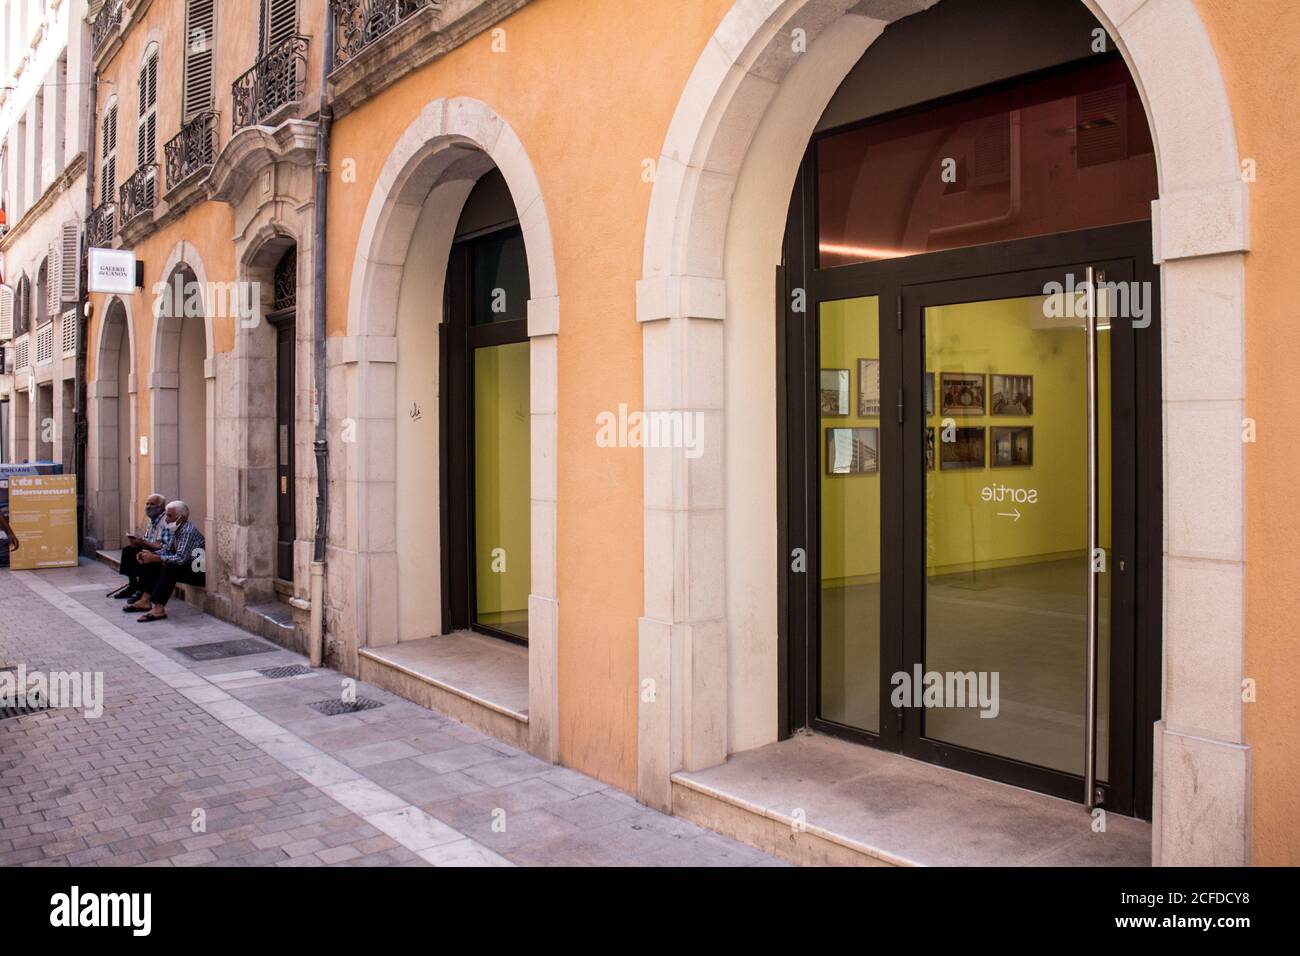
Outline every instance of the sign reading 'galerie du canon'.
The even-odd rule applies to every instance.
[[[97,248],[89,248],[88,253],[88,288],[91,293],[130,294],[134,292],[137,286],[137,269],[136,260],[132,251]]]

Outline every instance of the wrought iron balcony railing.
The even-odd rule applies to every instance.
[[[368,46],[385,35],[422,8],[440,6],[435,0],[335,0],[332,4],[335,28],[334,68],[350,61]]]
[[[102,248],[111,246],[115,236],[116,218],[116,204],[109,202],[102,204],[95,208],[87,218],[86,229],[86,241],[88,246]]]
[[[217,153],[217,130],[218,112],[206,111],[198,114],[181,128],[180,132],[165,144],[165,153],[167,188],[172,189],[192,176],[212,166]]]
[[[155,163],[139,167],[136,171],[120,188],[120,223],[124,227],[141,215],[154,209],[156,205],[158,189],[157,185],[159,166]]]
[[[305,36],[294,35],[281,42],[232,84],[233,131],[260,124],[268,117],[286,105],[299,101],[305,94],[308,40]]]
[[[122,17],[122,0],[109,0],[101,9],[92,26],[92,51],[97,52],[103,43],[112,32],[119,27]]]

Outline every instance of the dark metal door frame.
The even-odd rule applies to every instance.
[[[923,408],[924,354],[921,339],[921,308],[935,295],[988,297],[981,290],[1032,287],[1033,273],[1063,275],[1072,267],[1105,264],[1113,278],[1152,283],[1151,327],[1112,333],[1113,426],[1118,432],[1112,458],[1114,550],[1128,549],[1129,584],[1112,595],[1111,740],[1108,809],[1149,818],[1151,810],[1151,725],[1159,719],[1162,577],[1159,281],[1151,257],[1151,223],[1144,222],[826,269],[816,268],[815,176],[809,152],[796,182],[777,282],[778,436],[778,502],[780,509],[780,729],[783,737],[807,728],[1082,801],[1082,779],[925,741],[916,720],[889,708],[889,678],[918,652],[924,595],[923,510],[914,499],[925,477]],[[881,480],[881,717],[879,734],[824,721],[818,716],[819,552],[820,492],[818,448],[821,437],[815,387],[818,364],[818,306],[821,301],[879,296],[882,412],[880,432]],[[901,389],[902,422],[889,414]],[[804,554],[806,571],[796,571],[796,551]],[[920,441],[904,443],[910,425]],[[1117,706],[1123,696],[1132,707]]]
[[[276,578],[292,584],[294,576],[294,542],[296,538],[295,459],[296,355],[296,311],[291,308],[272,313],[267,317],[276,334],[276,493],[277,511]]]

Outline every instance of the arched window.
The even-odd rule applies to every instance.
[[[36,288],[36,293],[34,301],[34,311],[38,327],[44,324],[49,318],[48,300],[49,290],[48,259],[44,259],[40,264],[37,271]]]
[[[297,270],[296,265],[296,246],[292,246],[285,253],[276,265],[274,272],[274,288],[273,311],[277,312],[294,308],[296,304]]]
[[[29,278],[24,274],[20,279],[17,286],[16,304],[14,322],[14,336],[20,336],[29,330],[31,322],[31,291]]]

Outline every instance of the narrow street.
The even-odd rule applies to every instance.
[[[192,866],[196,865],[367,866],[708,866],[780,865],[763,853],[643,806],[627,794],[574,771],[545,763],[462,724],[362,683],[354,684],[355,700],[377,706],[328,716],[316,710],[345,700],[345,679],[335,671],[307,669],[304,659],[174,600],[169,621],[141,625],[105,594],[122,580],[108,568],[84,559],[78,569],[0,573],[0,666],[43,674],[69,672],[103,674],[102,715],[64,707],[0,720],[0,865]],[[247,643],[209,652],[254,651],[195,662],[184,649],[235,641]],[[289,668],[288,676],[266,676],[272,668]]]

